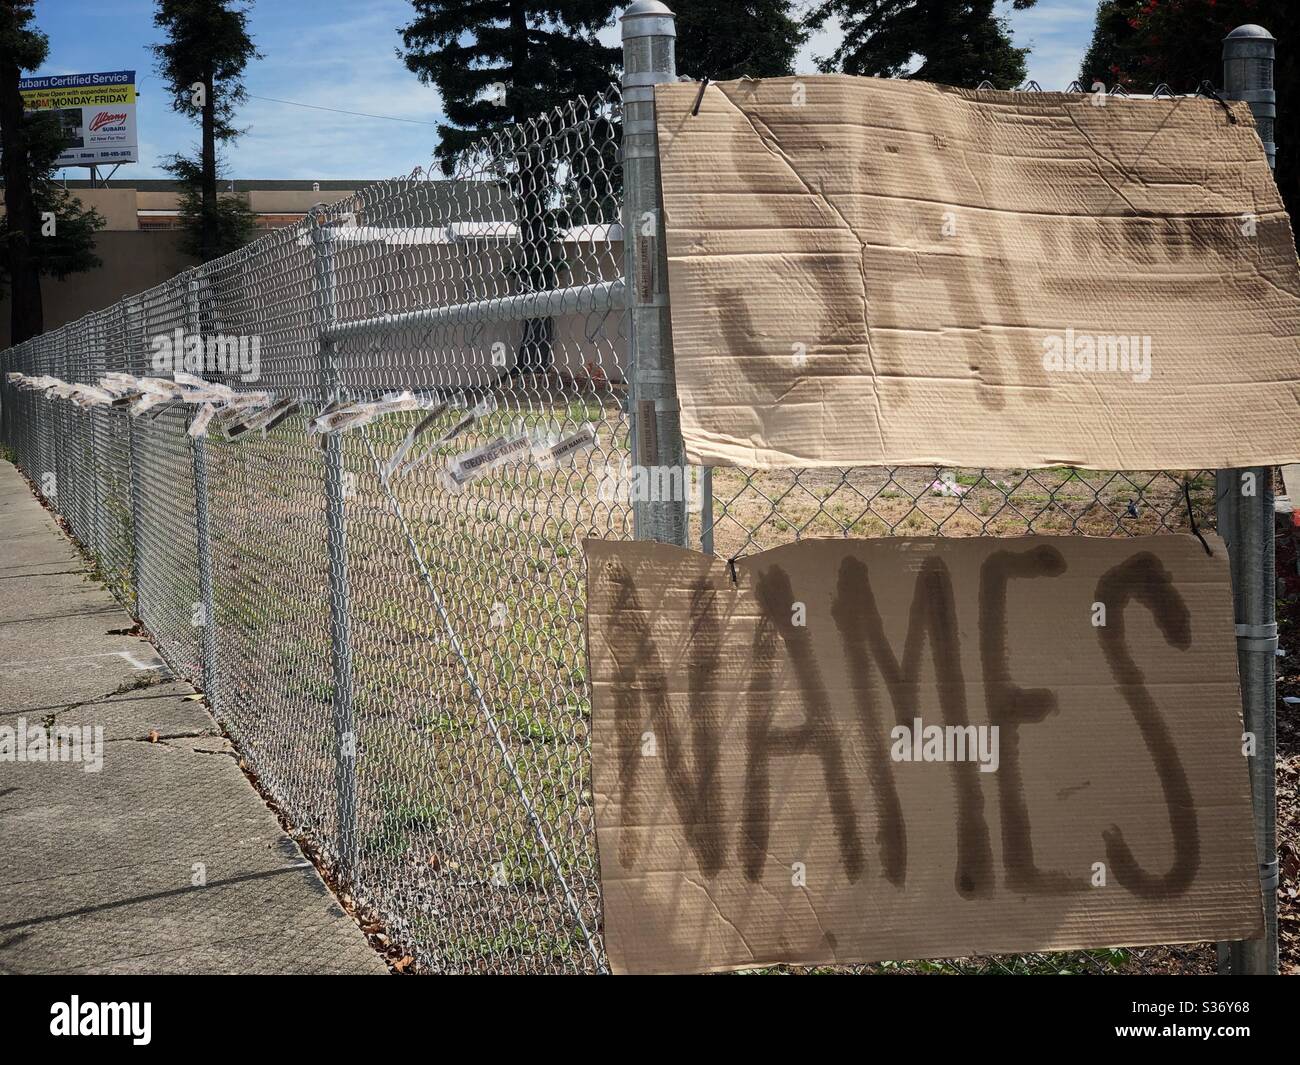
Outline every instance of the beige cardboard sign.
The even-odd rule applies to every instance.
[[[607,950],[616,972],[687,972],[787,963],[836,963],[1250,938],[1260,931],[1261,915],[1226,551],[1211,537],[1212,558],[1192,536],[1085,538],[810,540],[736,560],[734,578],[726,561],[660,544],[588,540],[588,639],[593,702],[592,764]]]
[[[693,463],[755,467],[908,464],[1115,469],[1214,468],[1286,462],[1300,458],[1300,280],[1292,233],[1247,105],[1194,98],[1139,100],[1081,94],[965,91],[911,81],[827,75],[710,83],[694,116],[699,84],[656,85],[676,372],[687,455]],[[656,228],[643,226],[634,239],[653,242]]]

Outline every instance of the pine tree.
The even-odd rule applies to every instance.
[[[793,0],[691,0],[678,6],[676,22],[676,52],[678,72],[696,79],[707,77],[715,81],[743,77],[776,77],[793,73],[795,56],[808,35],[793,15]]]
[[[167,34],[166,42],[153,46],[160,76],[173,92],[173,110],[199,121],[201,137],[197,161],[174,155],[165,167],[194,190],[199,211],[190,218],[196,233],[193,243],[202,261],[208,262],[240,246],[228,242],[239,237],[239,231],[226,224],[229,207],[224,208],[217,195],[218,146],[231,143],[243,132],[234,126],[235,110],[247,98],[241,77],[249,62],[260,57],[247,30],[249,4],[233,5],[237,0],[158,0],[153,24]]]
[[[186,253],[202,260],[204,252],[201,242],[204,231],[205,206],[202,193],[203,184],[201,166],[197,161],[177,156],[168,165],[168,169],[182,184],[179,206],[179,217],[183,231],[181,249]],[[215,211],[211,215],[214,222],[215,247],[219,255],[240,248],[253,239],[256,229],[256,214],[251,210],[246,196],[227,193],[217,195]]]
[[[810,11],[807,26],[819,29],[831,15],[840,19],[844,41],[832,55],[819,60],[822,69],[828,72],[837,70],[852,74],[885,77],[904,77],[973,88],[986,79],[998,88],[1013,88],[1025,79],[1027,50],[1013,46],[1005,17],[997,15],[997,0],[824,0]],[[1019,11],[1033,6],[1037,0],[1012,0],[1009,7]]]
[[[616,75],[621,51],[600,44],[596,33],[610,23],[620,4],[613,0],[571,0],[563,4],[541,0],[412,0],[416,18],[401,31],[406,66],[424,82],[439,88],[447,121],[438,125],[440,140],[434,155],[449,176],[465,155],[497,132],[522,126],[545,111],[606,90]],[[518,137],[509,160],[494,160],[497,175],[508,192],[518,228],[516,253],[509,273],[517,293],[547,291],[556,287],[563,266],[558,245],[560,218],[571,213],[563,206],[564,190],[559,187],[560,148],[525,135]],[[505,370],[506,375],[545,372],[552,364],[553,320],[527,319],[514,365]]]
[[[34,71],[46,60],[49,39],[32,26],[34,0],[0,0],[0,135],[6,212],[0,231],[0,282],[7,286],[10,301],[11,343],[17,344],[44,331],[40,277],[46,274],[60,278],[101,265],[94,253],[94,233],[106,223],[94,209],[88,209],[53,180],[54,162],[66,145],[66,133],[53,112],[25,113],[18,85],[23,71]]]
[[[438,126],[440,141],[434,154],[448,175],[464,151],[512,123],[522,122],[580,96],[593,95],[607,88],[615,76],[621,55],[619,49],[603,46],[596,37],[599,30],[610,23],[621,4],[608,0],[571,0],[563,4],[545,0],[414,0],[415,19],[399,30],[405,50],[400,53],[407,67],[424,83],[434,85],[441,93],[446,121]]]

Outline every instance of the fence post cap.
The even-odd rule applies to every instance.
[[[620,18],[623,39],[651,36],[675,36],[675,14],[667,5],[657,0],[636,0],[624,10]]]
[[[1236,28],[1225,37],[1224,41],[1239,39],[1260,39],[1275,40],[1272,34],[1263,27],[1256,24],[1245,24]]]
[[[620,21],[629,18],[643,16],[659,16],[676,17],[671,9],[659,0],[634,0],[625,10],[620,17]]]

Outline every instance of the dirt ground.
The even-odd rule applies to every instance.
[[[1278,849],[1280,866],[1279,905],[1280,970],[1283,974],[1300,975],[1300,528],[1293,519],[1297,515],[1279,515],[1277,531],[1278,618],[1280,646],[1284,653],[1278,660],[1277,763]]]

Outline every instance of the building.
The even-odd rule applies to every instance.
[[[106,219],[106,227],[96,235],[96,252],[104,264],[94,271],[73,275],[61,282],[47,277],[42,279],[44,322],[49,330],[114,302],[124,296],[144,291],[198,263],[182,251],[179,212],[181,183],[168,179],[113,180],[94,184],[82,178],[63,183],[84,205],[95,208]],[[335,202],[372,183],[368,180],[238,180],[221,182],[220,192],[244,195],[256,216],[259,231],[294,225],[314,204]],[[0,292],[0,348],[9,346],[9,310],[6,296]]]
[[[109,221],[108,230],[174,231],[180,228],[181,183],[170,179],[148,179],[99,182],[94,185],[83,179],[63,183],[86,205],[95,207]],[[283,228],[301,220],[313,204],[343,199],[372,181],[227,180],[219,183],[219,195],[237,194],[245,198],[256,216],[258,230]]]

